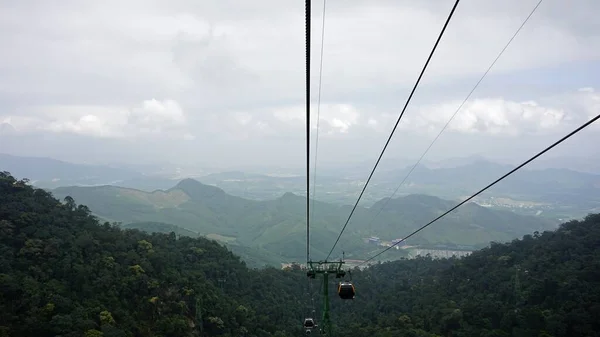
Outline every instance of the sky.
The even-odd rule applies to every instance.
[[[246,1],[139,0],[119,1],[84,1],[0,0],[0,153],[47,157],[82,163],[165,163],[239,167],[250,165],[302,166],[305,162],[305,84],[304,1],[272,0]],[[318,162],[324,165],[376,160],[455,1],[327,0],[323,26],[323,0],[314,0],[313,5],[311,94],[313,155],[318,131]],[[545,0],[428,153],[427,160],[483,154],[520,162],[600,113],[600,23],[595,16],[600,10],[600,2],[593,0]],[[385,154],[390,158],[418,158],[452,115],[539,0],[462,0]],[[553,151],[551,155],[587,156],[600,153],[600,122]],[[319,92],[319,70],[321,41],[323,45],[322,85]]]

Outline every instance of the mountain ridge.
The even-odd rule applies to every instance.
[[[200,176],[200,168],[181,171],[173,164],[156,175],[137,174],[134,178],[127,174],[116,177],[112,175],[90,180],[90,173],[78,174],[80,166],[75,169],[62,170],[68,177],[61,180],[45,170],[47,158],[35,165],[15,166],[2,160],[0,155],[0,167],[21,177],[28,177],[35,186],[43,188],[55,188],[63,186],[94,186],[109,185],[136,189],[148,192],[172,189],[181,179],[198,177],[205,184],[221,188],[228,194],[254,200],[269,200],[281,197],[286,191],[304,195],[306,189],[305,178],[301,175],[285,176],[292,171],[279,171],[277,176],[256,172],[251,173],[234,170]],[[509,207],[524,214],[536,214],[541,211],[543,216],[558,219],[576,218],[597,210],[600,203],[600,175],[564,168],[532,170],[529,165],[477,197],[474,201],[491,205],[496,208]],[[429,163],[418,165],[403,185],[397,189],[397,196],[412,194],[427,194],[446,199],[459,199],[471,194],[508,172],[513,166],[491,161],[479,155],[455,160],[457,166],[438,167]],[[319,174],[316,199],[342,205],[354,203],[366,177],[366,171],[356,171],[350,167],[337,168],[336,174],[324,172]],[[360,201],[362,205],[369,206],[393,193],[412,166],[406,166],[396,161],[389,161],[374,175],[368,190]],[[534,208],[517,208],[512,205],[536,203]],[[506,202],[497,202],[491,198],[511,199]],[[269,172],[266,167],[262,172]]]
[[[58,197],[70,196],[79,202],[90,206],[98,216],[125,223],[146,222],[162,222],[186,228],[204,235],[214,235],[225,241],[243,246],[259,248],[290,259],[299,259],[305,250],[306,228],[306,198],[290,192],[284,193],[275,199],[258,201],[230,195],[218,187],[208,185],[193,179],[184,179],[166,191],[145,192],[117,187],[98,188],[76,187],[72,188],[62,187],[51,191]],[[380,208],[358,206],[341,242],[344,249],[356,251],[360,255],[374,249],[362,242],[363,238],[375,235],[390,240],[419,227],[453,206],[453,201],[426,195],[411,195],[389,200],[381,200],[377,206],[387,202],[388,206],[374,219]],[[490,210],[475,204],[469,204],[440,220],[438,229],[415,237],[412,243],[449,243],[478,246],[484,245],[493,239],[508,240],[522,233],[552,227],[555,223],[536,218],[518,215],[508,211]],[[316,201],[311,205],[315,215],[311,222],[312,243],[315,256],[327,255],[325,250],[336,238],[351,209],[351,205],[340,205]],[[521,229],[515,227],[514,223],[523,225]],[[503,221],[510,222],[503,229]]]

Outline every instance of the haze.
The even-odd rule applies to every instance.
[[[199,164],[239,167],[261,164],[301,167],[304,162],[304,3],[299,1],[60,1],[0,1],[0,152],[30,156],[45,156],[81,163],[150,163]],[[545,0],[428,155],[431,160],[480,154],[512,162],[523,160],[597,114],[600,107],[600,35],[600,2]],[[326,10],[319,148],[319,164],[374,160],[381,149],[452,5],[451,1],[328,1]],[[418,158],[532,9],[538,0],[483,1],[463,0],[385,156]],[[553,151],[551,156],[588,156],[599,152],[592,146],[600,141],[599,125],[595,125]],[[317,102],[319,56],[323,2],[313,2],[313,102]],[[317,104],[313,106],[315,132]]]

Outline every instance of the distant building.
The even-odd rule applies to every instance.
[[[414,248],[409,251],[409,258],[413,258],[417,256],[425,256],[429,255],[433,258],[449,258],[454,256],[460,258],[470,255],[473,252],[469,251],[445,250],[434,249],[430,249]]]
[[[284,270],[288,271],[291,270],[306,270],[306,265],[304,264],[299,264],[295,262],[290,262],[292,263],[281,263],[281,269]]]
[[[392,244],[396,244],[402,241],[403,240],[401,237],[400,239],[396,239],[392,240]]]
[[[368,239],[369,244],[370,243],[377,244],[379,244],[381,241],[379,237],[378,237],[373,236]]]

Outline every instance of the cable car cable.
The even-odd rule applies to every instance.
[[[521,164],[499,178],[474,194],[423,226],[413,232],[396,243],[388,247],[379,253],[368,259],[360,264],[361,265],[365,264],[402,242],[411,237],[430,225],[439,220],[453,211],[488,189],[512,174],[539,157],[548,151],[569,138],[600,119],[600,114],[599,114],[565,136]]]
[[[310,261],[310,100],[310,59],[311,25],[311,0],[305,0],[305,22],[306,66],[306,190],[307,193],[306,198],[306,225],[307,233],[306,241],[307,245],[306,250],[307,258],[307,262]]]
[[[454,113],[428,147],[412,167],[392,194],[384,203],[367,227],[370,229],[374,221],[388,204],[415,169],[432,147],[451,122],[466,103],[477,88],[509,46],[543,1],[544,0],[540,0],[523,22],[507,43],[471,90],[466,97],[458,107]]]
[[[316,195],[317,164],[318,154],[319,136],[320,116],[322,83],[322,79],[324,47],[325,25],[326,4],[327,0],[323,0],[323,7],[322,29],[321,40],[320,60],[319,73],[318,92],[317,105],[316,132],[315,145],[315,156],[313,174],[313,195],[311,220],[314,222],[315,205]]]
[[[307,290],[308,306],[309,310],[308,315],[305,315],[305,319],[306,317],[310,318],[315,319],[312,314],[315,309],[314,301],[314,297],[312,283],[308,277],[307,279],[308,285]]]
[[[446,29],[460,1],[461,0],[456,0],[456,1],[430,53],[410,94],[387,140],[362,190],[357,200],[352,209],[350,214],[338,236],[326,259],[330,259],[329,258],[348,224],[351,218],[375,171],[383,155],[393,136],[396,129],[408,106],[429,64]]]

